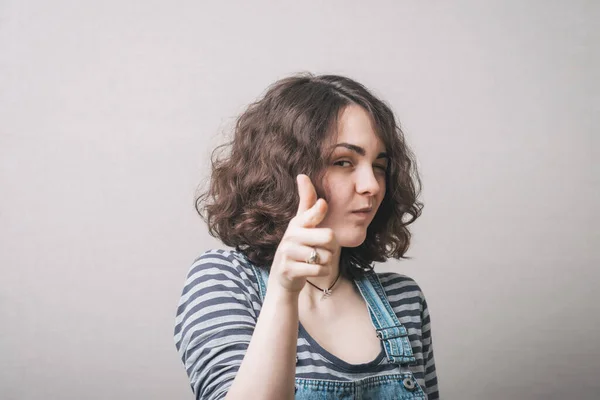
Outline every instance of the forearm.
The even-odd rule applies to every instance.
[[[257,400],[284,399],[294,399],[295,362],[298,332],[298,295],[277,289],[273,285],[273,290],[267,292],[263,305],[248,348],[234,381],[226,397],[227,400],[246,399],[250,397]]]

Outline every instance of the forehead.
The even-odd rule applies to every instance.
[[[346,107],[341,114],[338,121],[337,138],[337,143],[350,143],[361,147],[367,150],[367,152],[385,152],[385,145],[381,140],[375,131],[372,119],[368,112],[360,106],[352,104]],[[342,150],[342,147],[337,148]]]

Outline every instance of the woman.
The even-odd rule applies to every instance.
[[[411,278],[395,273],[374,273],[372,263],[404,258],[411,238],[407,226],[418,218],[423,206],[417,199],[420,183],[414,159],[390,108],[357,82],[343,76],[300,74],[275,82],[260,100],[250,105],[237,122],[229,156],[214,161],[210,189],[196,199],[196,208],[207,224],[211,234],[236,251],[208,250],[191,265],[176,315],[175,342],[190,379],[192,389],[198,399],[439,399],[427,303],[419,287]]]

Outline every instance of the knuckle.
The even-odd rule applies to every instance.
[[[287,241],[282,241],[281,246],[282,253],[286,255],[289,254],[290,249],[290,245],[289,241],[285,240]]]
[[[320,264],[310,264],[310,266],[308,270],[310,271],[309,274],[312,275],[318,275],[320,274],[322,269],[322,265]]]
[[[280,272],[283,277],[289,280],[291,280],[293,277],[293,270],[290,266],[289,263],[285,263],[283,267]]]
[[[331,243],[334,239],[334,233],[332,229],[327,227],[324,233],[325,240],[329,243]]]
[[[297,229],[293,227],[294,228],[288,229],[288,230],[285,235],[285,239],[288,244],[288,246],[290,241],[294,241],[297,236]]]
[[[302,223],[302,215],[296,215],[291,219],[289,224],[288,225],[293,228],[293,227],[298,226]]]

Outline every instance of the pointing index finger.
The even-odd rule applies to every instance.
[[[297,215],[299,215],[310,209],[317,201],[317,194],[315,189],[310,179],[307,175],[303,174],[299,174],[296,179],[297,183],[299,199],[299,204],[298,208]]]

